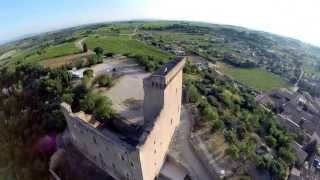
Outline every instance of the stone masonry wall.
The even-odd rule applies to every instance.
[[[112,176],[118,179],[125,180],[142,180],[142,172],[139,158],[139,154],[138,150],[120,143],[112,139],[107,136],[103,135],[97,130],[76,117],[72,116],[72,113],[64,111],[65,116],[67,119],[68,126],[71,136],[73,143],[81,153],[98,166]],[[112,134],[109,135],[112,136]]]

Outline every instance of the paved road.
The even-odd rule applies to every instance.
[[[202,163],[198,158],[190,144],[188,140],[191,130],[191,118],[192,116],[188,110],[184,107],[182,107],[181,114],[181,122],[179,127],[176,132],[175,137],[171,146],[169,154],[182,163],[188,170],[190,174],[190,177],[194,180],[212,180],[214,179]]]

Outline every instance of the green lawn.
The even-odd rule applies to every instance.
[[[284,80],[280,77],[267,71],[263,69],[257,68],[249,68],[251,69],[243,68],[238,68],[228,65],[220,63],[219,66],[221,71],[227,75],[241,82],[258,90],[267,91],[277,88],[286,88],[290,86],[288,82]]]
[[[49,47],[44,49],[42,53],[40,54],[35,53],[25,59],[26,62],[36,62],[47,59],[63,56],[72,54],[79,53],[80,51],[74,44],[73,42],[67,42],[69,43],[65,43]]]
[[[111,52],[119,54],[123,54],[128,53],[138,55],[148,56],[152,56],[156,59],[159,59],[164,60],[169,58],[170,54],[149,46],[143,43],[133,39],[129,39],[129,37],[125,36],[105,36],[103,37],[90,37],[85,40],[87,44],[90,49],[94,49],[96,47],[101,47],[107,52]]]

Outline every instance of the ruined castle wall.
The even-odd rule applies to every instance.
[[[180,120],[181,97],[182,95],[182,71],[178,71],[176,75],[167,86],[164,90],[164,103],[163,108],[160,113],[156,120],[154,121],[154,125],[149,134],[144,144],[140,148],[140,152],[141,166],[143,170],[143,180],[153,180],[154,177],[158,175],[165,160],[166,154],[169,148],[170,143],[175,130]],[[153,99],[149,99],[152,101],[157,101],[157,96]]]
[[[174,132],[180,121],[181,102],[182,94],[182,69],[185,61],[181,61],[165,75],[165,73],[155,74],[144,80],[144,89],[145,93],[144,100],[144,117],[146,126],[143,133],[140,138],[140,142],[138,146],[134,147],[120,140],[117,135],[105,129],[97,129],[88,123],[77,117],[72,112],[70,106],[64,103],[62,105],[62,110],[67,120],[69,131],[71,135],[73,143],[85,156],[116,179],[123,180],[129,179],[136,180],[153,180],[158,175],[165,160],[165,157],[172,139]]]
[[[115,136],[112,133],[108,134],[102,134],[97,130],[76,117],[74,117],[68,112],[65,116],[67,120],[69,131],[71,135],[73,143],[78,149],[84,155],[98,166],[112,176],[118,179],[125,180],[138,180],[142,179],[142,175],[141,168],[138,151],[134,148],[122,143],[120,143],[114,139],[109,137]]]

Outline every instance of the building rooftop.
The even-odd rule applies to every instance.
[[[177,59],[167,62],[167,63],[153,73],[152,76],[165,76],[178,64],[184,59],[182,58],[177,58]]]

